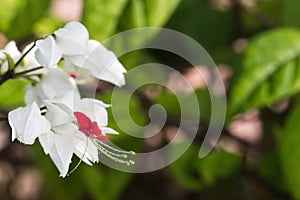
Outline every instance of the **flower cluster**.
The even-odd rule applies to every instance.
[[[18,108],[9,112],[8,117],[9,124],[12,129],[12,141],[16,139],[25,144],[32,144],[38,139],[45,153],[49,155],[60,172],[60,176],[65,177],[68,173],[73,153],[80,158],[80,160],[90,165],[95,162],[99,161],[99,152],[117,162],[129,165],[135,163],[130,160],[126,160],[127,154],[135,154],[131,151],[127,152],[113,147],[106,143],[109,139],[106,134],[119,134],[114,130],[107,127],[108,119],[106,108],[110,106],[101,101],[90,98],[82,98],[77,87],[78,79],[84,80],[83,82],[89,81],[91,77],[110,82],[120,87],[125,84],[124,74],[126,71],[115,55],[98,42],[94,40],[90,40],[88,32],[84,26],[78,22],[70,22],[63,27],[59,29],[49,36],[43,39],[38,40],[24,48],[22,54],[17,48],[14,42],[10,42],[0,53],[1,76],[0,83],[4,82],[6,77],[17,77],[29,79],[33,83],[25,88],[25,100],[26,106]]]

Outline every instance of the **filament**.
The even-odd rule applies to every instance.
[[[132,151],[126,151],[115,148],[103,142],[96,139],[93,139],[93,142],[97,147],[99,151],[112,160],[119,163],[128,165],[134,165],[135,163],[135,162],[131,160],[126,160],[121,158],[127,158],[127,154],[135,155],[134,154],[136,153]]]
[[[101,141],[98,140],[96,140],[104,146],[116,152],[127,154],[135,155],[135,152],[133,151],[126,151],[115,148]]]

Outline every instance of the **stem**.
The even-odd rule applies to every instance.
[[[15,70],[11,70],[7,71],[3,76],[0,76],[0,86],[5,82],[10,79],[15,77],[14,76],[14,74],[15,76],[14,71]]]
[[[16,76],[14,77],[18,76],[28,73],[38,70],[44,68],[41,66],[27,70],[17,73],[13,74]]]
[[[25,56],[35,47],[36,43],[34,42],[32,46],[26,51],[16,63],[15,66],[15,68],[19,65]]]
[[[5,82],[10,79],[22,76],[24,74],[32,72],[43,68],[44,67],[40,66],[32,69],[27,70],[17,73],[14,72],[14,70],[10,70],[5,73],[4,75],[0,76],[0,86]],[[32,75],[35,76],[39,74],[37,74]]]

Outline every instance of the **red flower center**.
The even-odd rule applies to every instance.
[[[109,141],[109,138],[103,135],[102,136],[102,132],[98,126],[97,122],[92,122],[89,117],[84,114],[85,113],[79,112],[74,112],[74,116],[76,117],[79,127],[79,131],[83,132],[87,137],[92,137],[98,140],[103,141]]]

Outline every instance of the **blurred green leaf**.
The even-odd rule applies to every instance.
[[[256,36],[250,42],[241,58],[241,62],[238,69],[234,73],[229,96],[229,111],[231,115],[252,108],[262,107],[271,104],[296,93],[300,88],[300,67],[299,63],[300,55],[300,30],[293,28],[280,28],[275,30],[266,32]]]
[[[199,118],[199,112],[200,110],[200,119],[205,122],[209,122],[211,114],[211,98],[216,98],[214,97],[210,97],[209,91],[205,89],[198,89],[189,94],[180,93],[176,94],[167,92],[163,92],[154,99],[154,103],[156,103],[162,105],[166,110],[168,115],[172,116],[173,117],[180,118],[183,114],[185,117],[194,118]],[[199,110],[195,109],[199,106]],[[183,113],[182,114],[181,109],[183,109]],[[195,108],[195,103],[197,103],[196,107]],[[196,100],[197,102],[194,101]]]
[[[116,30],[118,26],[119,21],[128,1],[129,0],[109,0],[111,1],[103,0],[90,0],[84,2],[84,7],[82,21],[86,26],[90,33],[90,37],[101,41],[101,40],[105,39],[113,34]]]
[[[282,1],[283,6],[279,9],[281,9],[281,13],[280,17],[281,21],[281,24],[286,25],[290,25],[299,26],[300,24],[300,1],[296,0],[284,0],[286,1]]]
[[[222,150],[217,150],[219,151],[214,151],[212,152],[202,160],[198,163],[198,169],[202,176],[203,181],[207,184],[212,184],[216,182],[218,178],[224,178],[231,175],[236,172],[239,167],[241,166],[242,162],[242,161],[241,157],[239,157],[233,154],[226,152]]]
[[[228,177],[235,173],[242,163],[242,158],[235,155],[221,150],[213,151],[204,158],[200,160],[198,156],[199,151],[199,147],[196,145],[191,145],[187,151],[177,160],[169,167],[171,171],[178,183],[187,189],[197,191],[205,186],[209,186],[215,183],[220,179]],[[176,146],[173,150],[176,151]]]
[[[280,156],[280,165],[282,169],[285,181],[288,189],[293,195],[296,199],[300,199],[300,189],[299,191],[300,183],[300,175],[299,171],[300,163],[300,159],[298,159],[300,156],[300,125],[299,121],[300,117],[300,103],[298,102],[293,108],[286,121],[284,128],[280,133],[278,137],[278,145]]]
[[[116,33],[129,29],[142,27],[149,26],[163,26],[169,18],[181,0],[151,0],[147,1],[135,0],[113,0],[109,1],[103,0],[91,0],[89,1],[85,1],[84,6],[83,18],[82,21],[87,27],[90,33],[91,37],[100,41],[106,39]]]
[[[29,83],[18,79],[11,79],[0,86],[0,108],[4,110],[8,110],[18,106],[20,106],[24,104],[23,100],[24,96],[24,88],[26,84],[28,84]]]
[[[173,29],[189,36],[199,42],[210,54],[215,60],[215,51],[228,46],[232,36],[232,28],[234,23],[238,23],[235,17],[232,12],[227,12],[221,11],[214,9],[208,1],[198,0],[200,1],[188,0],[183,0],[180,5],[166,26],[168,28]],[[228,49],[224,52],[228,53]]]
[[[278,152],[276,148],[276,151],[272,152],[269,152],[261,155],[258,166],[258,172],[264,179],[268,181],[268,183],[275,187],[284,191],[286,190],[286,184],[285,184],[283,176],[282,171],[280,164],[280,157]]]
[[[195,145],[191,145],[187,151],[177,160],[169,166],[169,168],[172,174],[173,178],[183,187],[189,190],[196,191],[203,188],[204,185],[199,174],[197,163],[201,161],[198,157],[199,148]],[[177,154],[176,152],[177,148],[173,148],[170,154],[174,153]],[[183,145],[185,144],[180,144]]]
[[[4,33],[7,38],[12,39],[24,39],[32,34],[32,30],[34,23],[38,21],[45,13],[51,1],[52,0],[45,0],[41,1],[33,0],[21,0],[23,1],[15,0],[8,1],[4,0],[0,0],[1,9],[0,16],[1,19],[0,24],[0,31]]]
[[[161,26],[165,24],[178,5],[181,1],[182,0],[146,0],[145,2],[147,17],[147,26]]]
[[[84,184],[86,188],[86,191],[89,191],[93,198],[91,199],[109,199],[111,200],[116,199],[127,185],[131,179],[132,175],[132,174],[122,172],[114,170],[114,169],[104,167],[100,168],[95,166],[92,168],[88,166],[84,166],[81,176]]]
[[[50,15],[50,14],[47,15],[37,21],[34,25],[33,30],[36,35],[42,36],[46,36],[53,33],[58,29],[63,27],[65,24],[65,22],[60,19]]]

